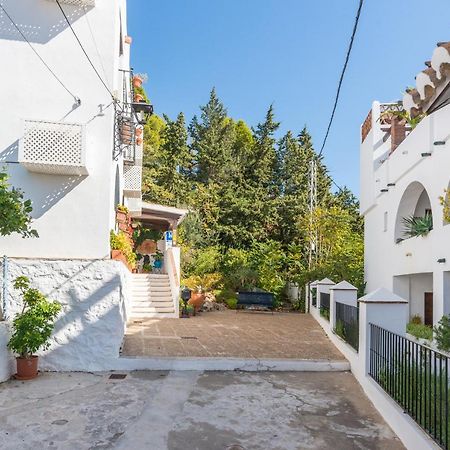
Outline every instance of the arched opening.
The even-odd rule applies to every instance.
[[[430,199],[424,186],[418,182],[413,182],[408,186],[403,195],[398,208],[395,227],[395,242],[400,242],[411,237],[427,235],[432,228],[432,212]]]

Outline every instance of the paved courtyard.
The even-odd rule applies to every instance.
[[[352,375],[348,372],[330,373],[315,373],[171,372],[130,372],[122,380],[111,380],[108,373],[87,374],[77,373],[58,374],[44,373],[31,382],[10,381],[0,385],[0,441],[2,450],[33,449],[75,450],[94,449],[151,450],[290,450],[305,449],[362,450],[395,450],[404,448],[366,398]]]
[[[188,319],[137,319],[128,324],[122,352],[122,356],[160,356],[262,358],[281,358],[335,360],[344,360],[343,356],[330,341],[318,323],[308,314],[242,312],[224,311],[222,312],[206,312]]]

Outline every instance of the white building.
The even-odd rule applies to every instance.
[[[444,314],[450,314],[450,227],[443,217],[443,209],[439,199],[450,184],[450,105],[450,43],[439,43],[433,53],[431,61],[426,63],[427,68],[416,76],[416,88],[408,90],[401,103],[389,104],[374,102],[361,128],[360,172],[361,180],[361,211],[365,220],[365,274],[368,292],[384,286],[409,301],[410,316],[420,315],[426,324],[437,323]],[[403,219],[409,217],[424,217],[432,214],[432,230],[424,236],[408,237],[405,233],[406,226]],[[425,117],[413,128],[394,111],[405,111],[413,117],[425,112]]]
[[[127,35],[127,0],[58,0],[3,0],[0,9],[0,58],[2,62],[0,124],[0,166],[5,167],[10,177],[11,185],[22,189],[33,205],[33,228],[37,230],[39,238],[22,239],[18,234],[0,238],[0,255],[6,255],[9,261],[3,298],[3,307],[6,318],[11,319],[20,302],[10,283],[19,274],[29,275],[32,285],[63,304],[63,313],[57,322],[54,342],[44,361],[47,367],[68,369],[107,368],[110,358],[118,357],[124,329],[131,310],[131,274],[121,262],[110,260],[110,230],[117,229],[115,208],[119,204],[126,205],[134,216],[156,215],[153,205],[142,206],[141,197],[142,159],[142,141],[136,132],[151,112],[151,105],[135,102],[130,71],[130,39]],[[164,307],[173,317],[178,315],[179,254],[176,249],[169,249],[165,256],[168,272],[165,281],[171,308]],[[169,209],[166,213],[168,227],[178,224],[183,211]]]

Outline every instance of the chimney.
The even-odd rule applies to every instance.
[[[394,116],[391,120],[391,126],[390,130],[391,134],[391,153],[393,153],[396,149],[406,137],[406,122],[404,119],[400,119]]]

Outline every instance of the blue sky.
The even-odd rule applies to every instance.
[[[198,112],[198,106],[206,102],[211,88],[215,86],[231,117],[244,120],[251,126],[262,120],[269,105],[274,104],[277,120],[281,121],[280,135],[289,129],[297,133],[305,125],[310,129],[316,148],[320,147],[327,126],[357,7],[358,0],[181,0],[161,1],[147,0],[128,0],[128,28],[133,38],[132,64],[136,72],[147,72],[150,78],[146,87],[157,113],[165,113],[173,117],[180,111],[184,112],[188,120]],[[423,62],[430,59],[436,42],[450,40],[450,3],[446,0],[418,1],[366,0],[364,6],[334,123],[323,155],[331,174],[339,185],[347,185],[357,194],[359,190],[359,127],[374,100],[393,101],[400,98],[405,87],[414,83],[414,76],[424,68]]]

